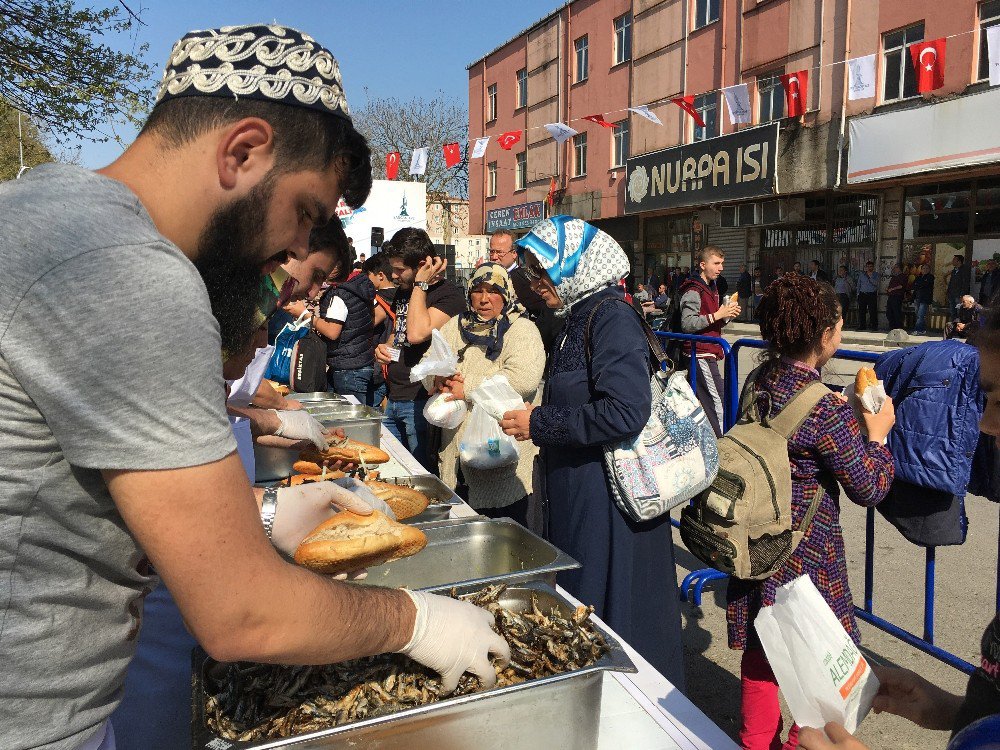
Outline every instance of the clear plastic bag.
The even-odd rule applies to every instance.
[[[423,413],[425,419],[432,425],[448,429],[456,429],[461,425],[468,412],[468,408],[464,400],[453,398],[451,394],[445,393],[438,393],[431,397],[424,406]]]
[[[795,721],[800,726],[822,729],[827,722],[836,721],[853,733],[871,708],[879,683],[861,652],[808,576],[804,575],[776,589],[775,605],[762,608],[755,620],[755,626],[769,662]]]
[[[468,399],[481,408],[490,416],[499,422],[506,412],[524,409],[524,402],[520,395],[513,389],[505,375],[497,374],[486,379],[475,389],[468,394]]]
[[[411,383],[416,383],[429,376],[438,376],[447,377],[453,375],[457,372],[458,359],[456,354],[451,348],[440,332],[436,329],[432,331],[430,347],[423,356],[418,364],[411,369],[409,378]]]
[[[494,469],[517,462],[519,456],[517,443],[513,438],[503,433],[497,420],[490,415],[481,405],[475,404],[459,446],[460,460],[463,466],[477,470]]]

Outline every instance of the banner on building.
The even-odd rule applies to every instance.
[[[627,159],[626,170],[628,177],[625,207],[626,214],[727,201],[774,194],[777,158],[778,122],[767,125]]]
[[[374,180],[372,189],[364,205],[353,210],[341,199],[337,205],[336,212],[344,227],[346,234],[354,240],[354,245],[358,252],[368,252],[371,242],[371,228],[382,227],[386,241],[401,228],[408,227],[427,229],[426,184],[421,182]]]
[[[1000,108],[1000,90],[989,90],[984,92],[907,110],[851,119],[847,183],[859,183],[888,178],[1000,161],[1000,131],[983,124],[994,121]]]
[[[513,231],[514,230],[529,229],[544,218],[544,201],[536,201],[502,208],[492,209],[486,212],[485,232],[488,234],[501,230]]]

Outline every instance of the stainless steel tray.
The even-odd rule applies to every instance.
[[[336,402],[349,403],[344,396],[332,392],[324,391],[322,392],[307,392],[299,393],[293,392],[288,395],[288,398],[298,401],[304,405],[326,402]]]
[[[255,483],[273,483],[287,478],[294,473],[293,464],[299,460],[299,450],[258,444],[254,442],[255,468]]]
[[[407,476],[380,478],[377,481],[411,487],[430,497],[431,502],[423,512],[404,521],[407,524],[421,524],[448,519],[452,508],[461,504],[461,499],[443,482],[438,477],[431,475],[411,475]]]
[[[371,407],[343,402],[325,402],[322,408],[309,409],[310,413],[326,427],[342,429],[346,437],[371,445],[378,446],[380,442],[382,415],[380,411]]]
[[[362,747],[377,750],[408,750],[430,748],[437,750],[462,750],[475,747],[518,748],[572,748],[576,750],[596,750],[598,741],[603,673],[609,671],[633,672],[637,671],[618,640],[596,624],[611,649],[605,657],[585,669],[533,680],[517,685],[444,700],[433,704],[290,738],[253,743],[220,740],[206,728],[204,713],[205,674],[214,663],[196,648],[194,657],[192,746],[194,750],[296,748],[300,750],[337,750]],[[530,607],[531,595],[535,593],[543,610],[557,607],[569,614],[575,607],[552,587],[539,581],[507,590],[499,601],[505,607],[519,612]]]
[[[427,590],[442,590],[456,586],[477,588],[491,583],[504,582],[510,584],[527,581],[543,581],[555,586],[556,572],[581,567],[574,559],[511,519],[492,519],[477,516],[464,519],[457,519],[420,524],[428,539],[428,545],[416,555],[369,569],[366,584]]]

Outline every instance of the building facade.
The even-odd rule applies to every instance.
[[[945,274],[955,253],[976,263],[1000,253],[1000,214],[994,206],[1000,195],[1000,130],[985,126],[1000,109],[1000,92],[989,89],[986,29],[1000,22],[999,0],[597,0],[573,0],[469,66],[470,137],[492,136],[485,156],[470,163],[470,234],[489,233],[491,217],[518,216],[551,194],[553,205],[546,213],[565,213],[589,220],[609,232],[631,253],[635,279],[691,264],[692,254],[708,242],[727,251],[727,276],[734,280],[741,264],[761,268],[765,279],[815,259],[832,274],[843,263],[855,274],[873,259],[886,281],[893,264],[929,262],[939,277],[937,297],[944,304]],[[919,94],[911,46],[945,37],[944,86]],[[875,55],[875,96],[851,99],[846,59]],[[747,84],[751,122],[733,125],[721,89]],[[786,89],[779,76],[805,71],[804,115],[787,118]],[[568,123],[580,133],[558,145],[543,125],[556,122]],[[702,128],[671,99],[688,95],[705,124]],[[522,137],[508,151],[498,147],[497,136],[520,129]],[[660,120],[660,125],[629,109],[643,106]],[[600,114],[613,128],[581,119]]]

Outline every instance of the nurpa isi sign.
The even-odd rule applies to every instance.
[[[626,214],[769,195],[775,192],[778,122],[719,137],[630,158],[625,166],[628,177],[625,207]]]

